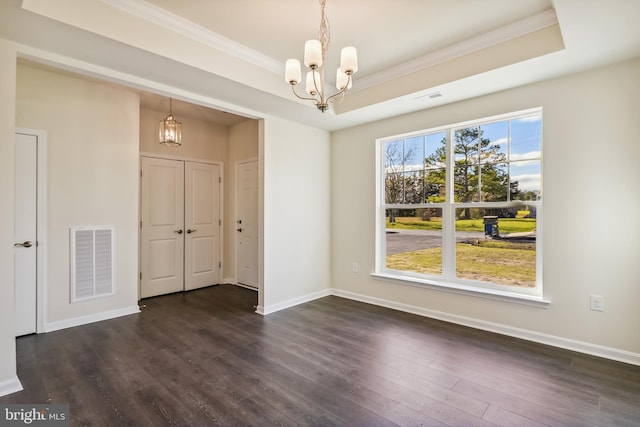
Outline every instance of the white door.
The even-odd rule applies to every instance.
[[[141,245],[140,268],[141,274],[140,297],[144,298],[183,290],[184,282],[184,162],[178,161],[148,158],[142,158],[141,195]]]
[[[185,162],[185,286],[185,290],[189,290],[220,283],[222,278],[220,248],[221,244],[220,195],[220,165]]]
[[[237,273],[238,279],[238,283],[255,288],[259,287],[258,270],[259,242],[258,217],[258,161],[250,161],[238,164],[238,186],[237,195],[238,199],[237,220],[237,231],[238,269]]]
[[[15,187],[14,258],[14,270],[16,337],[36,332],[37,284],[36,280],[37,262],[37,237],[36,233],[37,215],[37,135],[16,134],[15,141]]]

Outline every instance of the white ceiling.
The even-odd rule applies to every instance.
[[[329,71],[337,67],[340,48],[349,44],[358,48],[359,70],[354,77],[354,86],[341,105],[324,114],[295,98],[283,77],[284,61],[292,56],[301,59],[304,41],[317,36],[321,8],[316,0],[22,0],[0,1],[0,37],[21,43],[21,57],[143,90],[143,104],[158,110],[169,96],[203,106],[251,117],[270,114],[331,130],[443,104],[640,56],[640,0],[327,0],[326,12],[331,26],[331,43],[327,60]],[[224,123],[233,123],[233,116],[203,110],[190,112]],[[433,99],[426,95],[438,91],[442,96]]]

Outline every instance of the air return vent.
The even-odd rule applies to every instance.
[[[115,229],[111,227],[72,227],[70,231],[71,253],[71,301],[74,302],[114,294],[114,279]]]

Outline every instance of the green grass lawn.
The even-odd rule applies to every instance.
[[[488,240],[476,242],[478,244],[457,243],[456,248],[456,274],[458,278],[482,281],[513,286],[531,287],[535,286],[535,271],[536,259],[535,244],[529,243],[516,243]],[[441,248],[432,248],[387,256],[387,267],[392,269],[415,272],[425,274],[441,274],[442,257]]]
[[[390,223],[388,217],[386,226],[390,229],[411,229],[434,230],[442,230],[442,224],[441,218],[435,218],[425,221],[418,217],[396,217],[396,223]],[[536,226],[536,218],[499,218],[498,223],[500,233],[504,233],[529,232],[535,230]],[[472,219],[468,220],[456,220],[456,231],[484,232],[484,223],[482,219]]]
[[[418,217],[396,217],[395,223],[390,223],[388,216],[386,219],[386,227],[392,229],[411,229],[434,230],[442,230],[442,225],[441,218],[432,218],[428,221],[425,221]]]

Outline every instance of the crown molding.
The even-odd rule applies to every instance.
[[[481,50],[551,26],[559,23],[554,9],[547,10],[458,43],[449,45],[412,60],[401,63],[381,71],[358,78],[351,92],[355,92],[373,87],[384,83],[434,66],[441,63],[473,53]],[[209,46],[241,60],[278,75],[283,74],[283,66],[281,62],[175,14],[143,0],[98,0],[126,13],[168,29],[198,42]]]
[[[99,0],[104,3],[121,10],[126,13],[160,26],[196,41],[214,48],[236,58],[259,67],[275,74],[283,74],[284,66],[281,62],[261,53],[233,40],[223,36],[193,22],[143,0]]]
[[[360,78],[354,84],[352,92],[363,90],[395,79],[399,77],[411,74],[434,66],[441,63],[476,52],[481,50],[525,35],[558,24],[557,16],[553,8],[542,12],[458,43],[452,44],[431,52],[425,55],[372,74]]]

